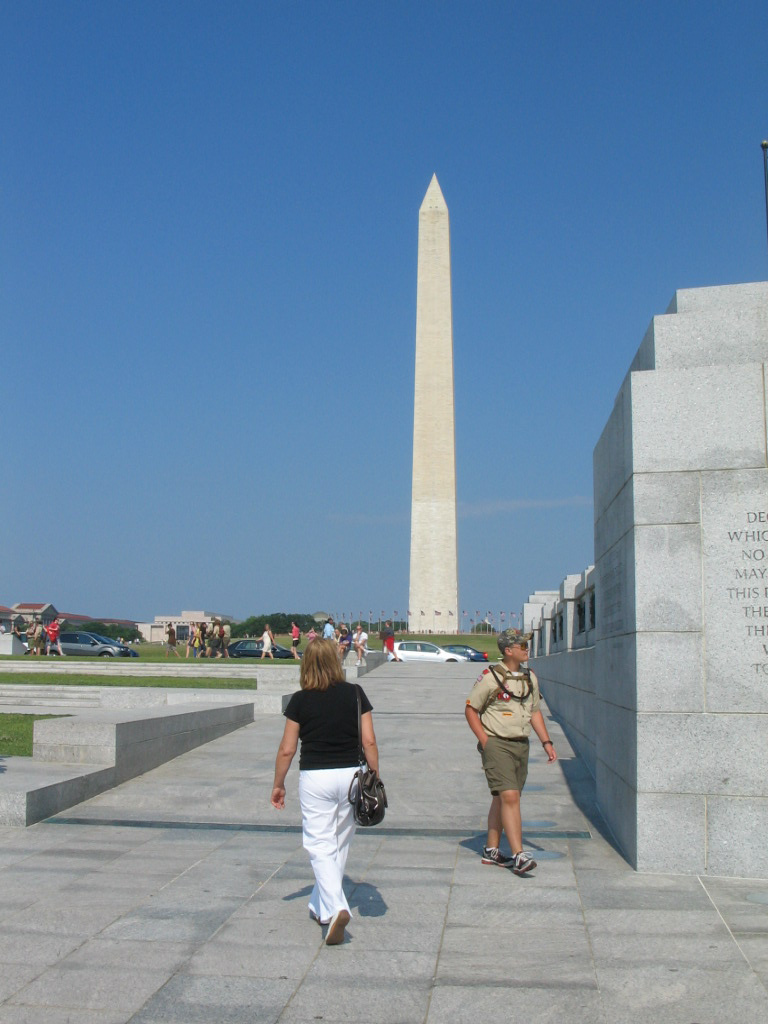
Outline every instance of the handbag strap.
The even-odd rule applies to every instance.
[[[357,706],[358,743],[358,756],[359,764],[361,768],[367,767],[367,762],[364,754],[362,740],[362,719],[361,696],[361,689],[359,684],[355,683]]]

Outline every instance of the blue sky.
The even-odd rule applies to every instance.
[[[407,608],[418,207],[435,171],[451,215],[459,528],[459,591],[462,610],[517,610],[530,590],[551,588],[592,561],[592,451],[651,316],[664,312],[676,288],[766,279],[768,272],[761,139],[768,137],[768,5],[763,0],[720,2],[326,2],[27,2],[0,9],[0,81],[4,98],[0,155],[0,399],[4,429],[0,510],[4,529],[0,603],[49,600],[65,611],[138,618],[201,608],[242,616],[269,611],[404,612]]]

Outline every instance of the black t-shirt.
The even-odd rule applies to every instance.
[[[285,717],[299,724],[299,736],[301,743],[299,770],[327,769],[356,766],[359,762],[358,753],[357,699],[355,684],[340,681],[324,691],[312,690],[300,690],[292,695],[284,712]],[[363,714],[372,711],[372,706],[361,687],[361,706]]]

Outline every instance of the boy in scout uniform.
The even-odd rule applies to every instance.
[[[542,744],[551,764],[557,756],[539,706],[538,680],[532,671],[524,667],[532,634],[508,628],[497,637],[502,661],[485,669],[476,682],[467,700],[465,712],[468,724],[476,737],[492,798],[488,819],[487,843],[483,851],[482,863],[510,868],[515,874],[522,875],[536,867],[536,862],[523,851],[520,796],[527,776],[530,732],[532,728]],[[499,853],[502,826],[512,852],[511,858]]]

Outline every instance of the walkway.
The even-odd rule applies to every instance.
[[[0,830],[0,1024],[204,1024],[346,1022],[399,1024],[472,1024],[497,1018],[519,1024],[727,1024],[768,1019],[768,881],[635,874],[609,844],[592,802],[590,779],[553,721],[549,725],[562,760],[549,767],[537,743],[533,745],[531,771],[523,799],[526,845],[540,864],[526,879],[480,863],[487,790],[462,707],[477,667],[387,665],[363,678],[371,700],[391,806],[383,827],[357,832],[348,864],[348,890],[354,916],[344,946],[327,948],[305,908],[312,876],[300,842],[295,766],[289,775],[288,806],[282,814],[268,806],[275,750],[283,727],[280,716],[270,715],[37,826]]]

